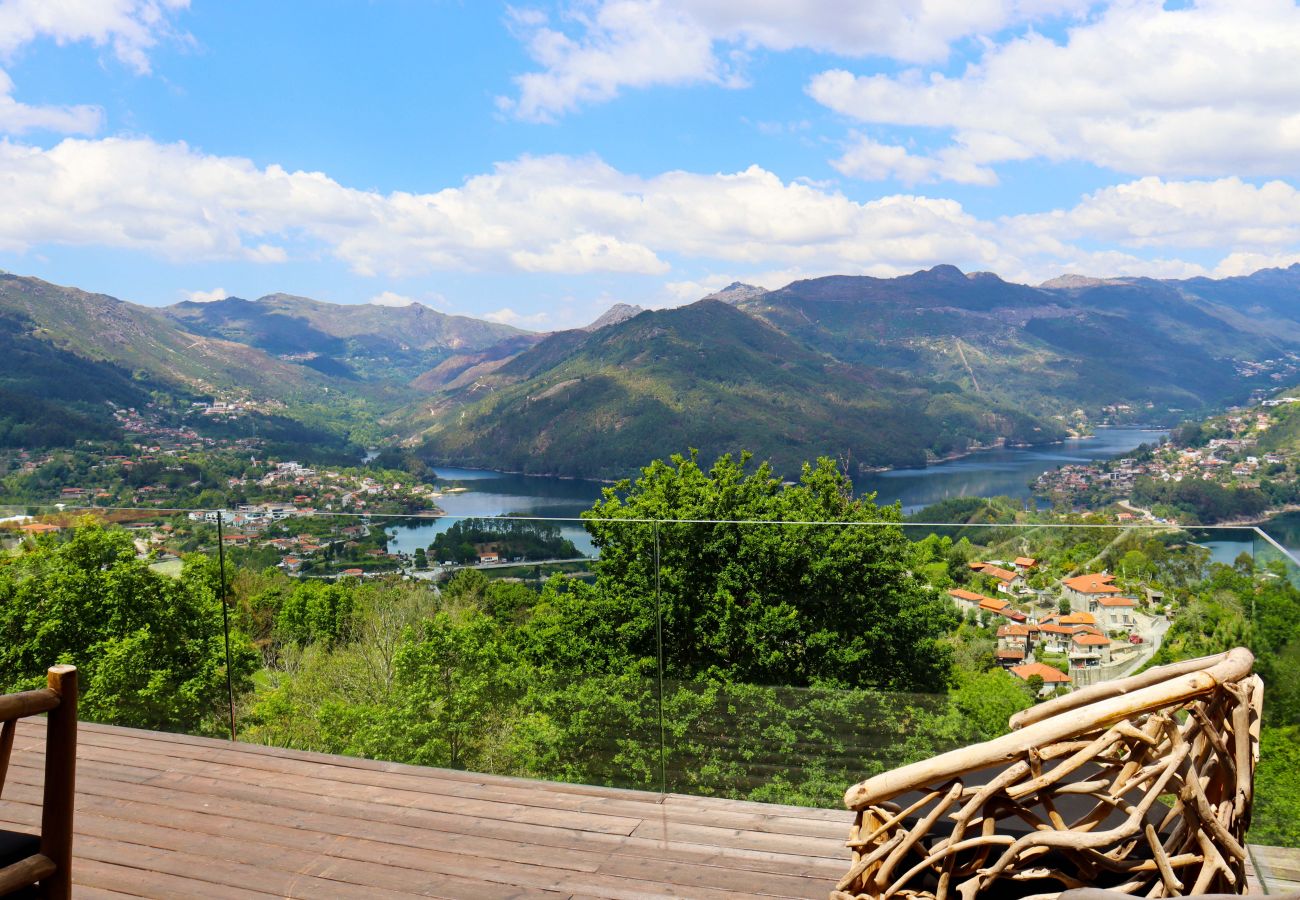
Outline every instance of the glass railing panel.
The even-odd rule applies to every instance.
[[[271,569],[258,557],[246,568],[235,558],[234,592],[239,614],[263,656],[258,683],[240,704],[240,738],[269,744],[506,775],[652,789],[662,784],[652,559],[633,558],[635,588],[609,599],[593,591],[593,543],[579,548],[564,532],[582,524],[521,517],[355,517],[318,515],[287,530],[311,534],[311,544],[280,548],[286,555]],[[607,525],[603,539],[612,546],[633,547],[649,541],[653,528],[637,523]]]
[[[228,671],[220,555],[215,524],[176,509],[81,508],[70,503],[26,508],[3,523],[0,539],[5,564],[0,567],[0,614],[6,639],[0,650],[0,690],[9,691],[44,683],[47,666],[68,662],[78,666],[81,696],[79,714],[83,720],[156,730],[229,737],[231,698],[251,687],[258,660],[247,640],[233,634]]]

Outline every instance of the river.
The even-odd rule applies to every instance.
[[[900,501],[907,515],[940,500],[963,496],[1005,496],[1021,499],[1031,496],[1030,485],[1039,474],[1065,464],[1090,462],[1123,455],[1141,444],[1160,441],[1167,431],[1135,429],[1100,429],[1096,436],[1042,447],[989,450],[919,469],[904,469],[857,475],[853,482],[858,493],[875,492],[880,505]],[[437,501],[447,517],[391,527],[390,551],[409,552],[429,545],[434,537],[460,518],[495,516],[513,513],[546,518],[576,518],[598,498],[605,483],[543,476],[514,475],[486,470],[438,467],[439,487],[454,489]],[[561,531],[584,553],[592,553],[591,541],[579,522],[560,522]]]

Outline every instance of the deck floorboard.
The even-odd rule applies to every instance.
[[[554,783],[394,764],[83,723],[79,735],[74,891],[77,897],[432,897],[446,900],[576,898],[824,898],[847,865],[848,812]],[[0,814],[2,826],[34,832],[39,824],[44,730],[41,722],[21,723]]]

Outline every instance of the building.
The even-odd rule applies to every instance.
[[[1036,675],[1043,679],[1045,692],[1050,691],[1061,685],[1068,685],[1072,683],[1072,678],[1054,667],[1041,663],[1034,662],[1013,666],[1008,670],[1015,676],[1027,682],[1032,676]]]
[[[1110,639],[1104,635],[1083,631],[1074,635],[1069,655],[1071,669],[1092,667],[1108,664],[1111,660],[1110,647],[1111,643]]]
[[[1120,589],[1112,583],[1116,576],[1110,574],[1101,573],[1082,575],[1062,580],[1062,593],[1065,598],[1084,609],[1089,609],[1089,605],[1095,597],[1107,595],[1117,595],[1121,593]]]
[[[997,590],[1006,593],[1018,592],[1024,586],[1024,577],[1020,572],[1008,570],[992,564],[985,564],[976,572],[994,579],[998,582]]]
[[[1092,603],[1091,610],[1096,616],[1100,625],[1107,629],[1132,629],[1137,623],[1134,614],[1137,602],[1134,598],[1115,596],[1099,596]]]

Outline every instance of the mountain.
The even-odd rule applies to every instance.
[[[740,301],[739,308],[759,317],[802,342],[849,363],[862,362],[954,382],[992,401],[1012,404],[1037,415],[1066,414],[1078,407],[1095,414],[1104,406],[1127,404],[1156,420],[1179,411],[1207,409],[1242,398],[1266,382],[1270,373],[1242,374],[1247,364],[1300,350],[1300,272],[1260,273],[1243,280],[1084,279],[1072,275],[1037,287],[1009,283],[990,273],[966,274],[951,266],[941,266],[897,278],[835,276],[805,280]]]
[[[235,298],[199,303],[186,301],[161,309],[158,313],[193,333],[249,345],[281,359],[296,362],[336,378],[371,381],[410,381],[457,353],[473,354],[527,333],[510,326],[441,313],[416,302],[405,306],[354,305],[334,304],[282,293],[268,295],[253,301]]]
[[[973,443],[1044,441],[1061,437],[1059,430],[1009,408],[966,395],[953,385],[939,385],[870,365],[844,363],[803,345],[771,325],[717,300],[703,300],[683,308],[646,312],[593,332],[579,330],[554,334],[473,383],[428,399],[403,425],[421,428],[419,452],[431,462],[494,467],[523,472],[610,477],[627,475],[650,459],[697,447],[706,459],[723,452],[750,449],[788,475],[797,474],[800,463],[822,454],[840,455],[851,465],[918,465],[935,456],[964,451]]]
[[[743,301],[754,299],[768,292],[762,287],[747,284],[737,281],[720,290],[705,296],[701,299],[712,300],[717,300],[738,306]]]
[[[616,303],[595,320],[586,326],[582,330],[590,332],[619,323],[635,316],[644,311],[641,306],[622,303]]]
[[[341,448],[349,438],[370,443],[369,426],[377,416],[409,403],[419,392],[406,383],[457,350],[490,348],[505,340],[499,355],[506,359],[538,339],[507,326],[444,315],[424,308],[334,307],[307,299],[276,295],[254,303],[240,300],[157,309],[24,276],[0,274],[0,446],[63,446],[82,438],[113,438],[120,435],[109,405],[140,408],[150,403],[177,413],[198,399],[235,398],[255,401],[260,408],[235,424],[199,421],[200,428],[224,436],[247,432],[275,441],[300,442],[314,447]]]

